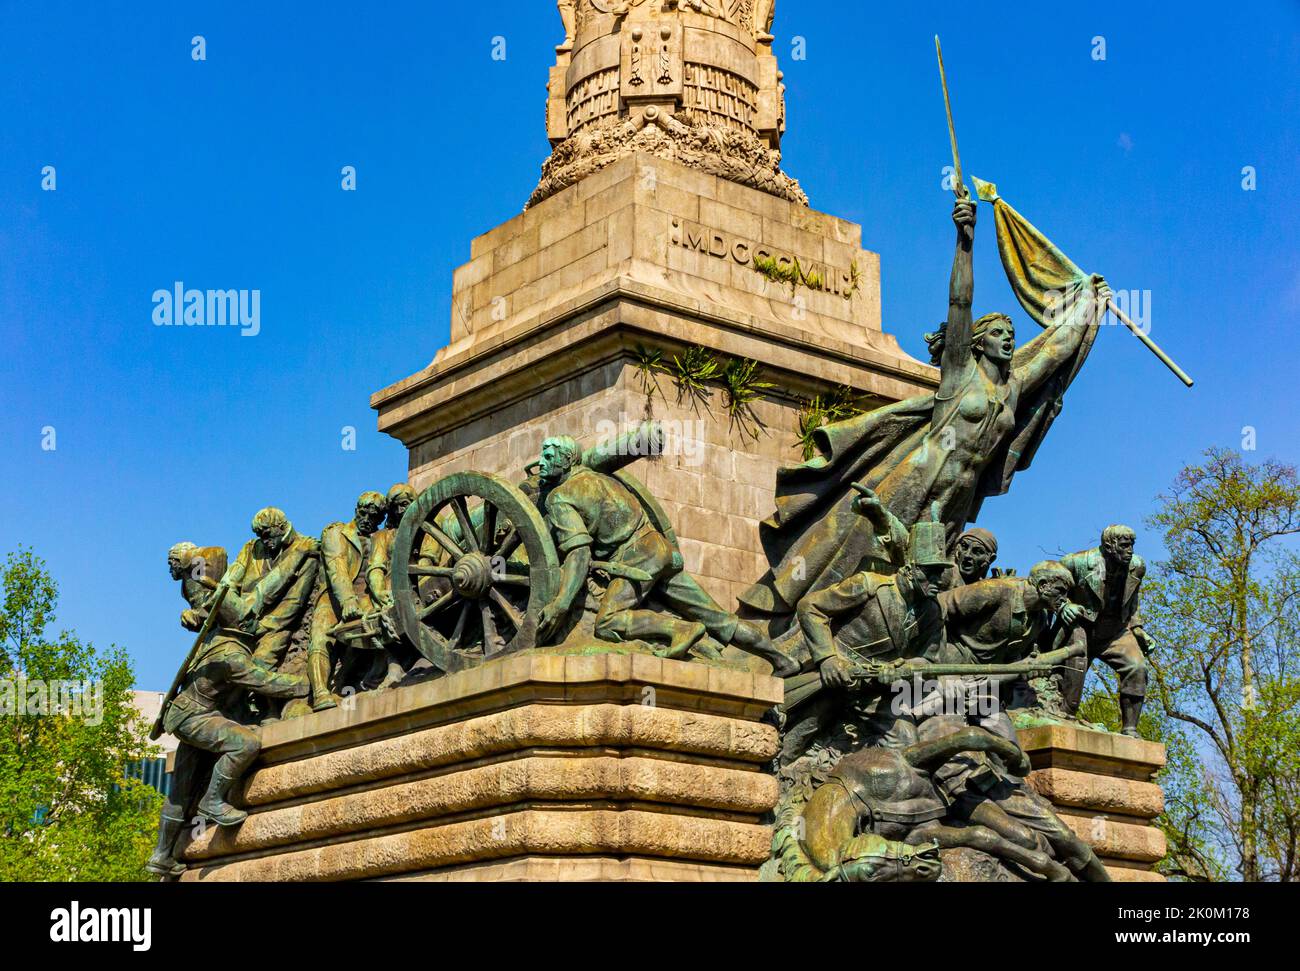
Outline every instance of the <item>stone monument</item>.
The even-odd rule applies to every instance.
[[[297,534],[281,509],[263,509],[236,567],[189,584],[184,622],[199,635],[159,713],[157,730],[178,728],[187,779],[169,800],[151,869],[167,880],[621,880],[948,881],[1158,879],[1161,746],[1093,729],[1051,700],[1053,685],[1122,648],[1133,695],[1145,666],[1137,587],[1112,556],[1109,584],[1092,555],[989,574],[998,546],[990,531],[966,527],[1030,465],[1090,351],[1111,292],[1102,277],[1083,272],[984,181],[970,180],[996,221],[999,252],[1016,300],[1043,332],[1019,343],[1009,315],[971,313],[977,204],[963,183],[954,134],[956,242],[946,324],[926,338],[931,364],[912,359],[882,327],[879,256],[863,248],[861,227],[816,211],[781,165],[785,87],[771,48],[774,0],[560,0],[563,38],[550,77],[546,124],[553,151],[522,214],[475,239],[453,278],[450,340],[423,369],[371,396],[382,429],[409,448],[408,482],[360,496],[351,522],[326,525],[320,541]],[[1123,727],[1135,736],[1140,705],[1129,702]]]
[[[454,271],[449,344],[422,370],[372,395],[381,428],[410,449],[410,481],[418,490],[450,472],[472,469],[512,476],[537,456],[543,437],[560,431],[591,441],[652,416],[669,428],[668,455],[631,466],[661,500],[675,527],[686,566],[726,606],[766,567],[757,524],[771,508],[777,467],[798,459],[799,416],[807,401],[847,388],[861,409],[914,396],[935,386],[936,371],[906,354],[881,326],[880,256],[863,248],[861,227],[811,209],[796,182],[781,172],[779,148],[785,124],[781,76],[771,49],[770,2],[581,2],[567,5],[567,35],[550,76],[547,124],[554,151],[525,212],[472,241],[469,261]],[[703,397],[681,392],[670,371],[646,371],[645,352],[664,366],[710,353],[718,363],[758,361],[767,390],[743,411],[730,410],[725,383],[716,379]]]

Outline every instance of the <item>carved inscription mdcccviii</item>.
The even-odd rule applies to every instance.
[[[671,222],[671,244],[718,259],[752,267],[759,273],[754,261],[773,261],[777,268],[791,274],[797,266],[801,285],[813,290],[839,295],[846,299],[851,299],[856,288],[856,274],[852,268],[843,270],[823,263],[804,263],[794,255],[748,239],[674,217]]]

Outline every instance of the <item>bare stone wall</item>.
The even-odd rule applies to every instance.
[[[437,363],[446,364],[471,346],[481,352],[486,342],[535,320],[596,283],[621,276],[665,291],[664,296],[693,302],[706,313],[730,311],[788,332],[793,340],[830,339],[841,345],[871,349],[913,379],[927,380],[927,367],[901,353],[894,338],[881,332],[879,256],[862,248],[860,226],[654,156],[633,155],[605,169],[473,240],[470,261],[454,272],[450,345],[438,352]],[[797,287],[767,277],[755,267],[758,258],[771,259],[785,269],[800,268],[821,282]]]

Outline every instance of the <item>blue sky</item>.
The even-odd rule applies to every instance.
[[[166,547],[181,538],[239,548],[257,507],[278,503],[307,532],[348,515],[356,493],[405,478],[405,449],[377,432],[368,394],[424,366],[447,338],[451,270],[468,259],[469,239],[518,213],[548,151],[542,124],[545,77],[562,30],[550,0],[502,0],[488,4],[0,3],[0,552],[30,544],[48,561],[63,589],[59,623],[102,646],[116,641],[133,654],[141,687],[165,688],[188,642],[175,621],[182,604],[164,569]],[[942,33],[965,171],[997,182],[1005,196],[1087,270],[1104,273],[1116,289],[1150,291],[1152,334],[1199,382],[1189,393],[1122,329],[1105,330],[1036,463],[980,519],[1002,537],[1003,562],[1024,568],[1045,554],[1086,547],[1109,521],[1140,523],[1177,470],[1210,444],[1240,446],[1243,426],[1256,428],[1259,457],[1297,458],[1295,387],[1300,288],[1295,222],[1300,196],[1300,3],[1091,3],[1044,10],[1033,3],[961,5],[779,1],[776,28],[789,99],[785,163],[819,209],[863,224],[865,246],[882,254],[885,325],[913,355],[923,356],[922,333],[944,317],[953,234],[940,170],[950,161],[931,35]],[[153,327],[151,294],[179,280],[196,287],[260,289],[262,331]],[[976,311],[1010,310],[1024,334],[1033,328],[1014,302],[996,259],[990,209],[983,207],[976,268]],[[340,191],[341,166],[357,166],[358,192]],[[206,37],[207,61],[190,59],[193,35]],[[45,165],[56,167],[57,191],[40,189]],[[357,428],[356,451],[341,448],[342,427]],[[1242,190],[1242,167],[1255,166],[1257,190]],[[791,59],[791,37],[805,38],[806,60]],[[1139,551],[1158,553],[1158,537],[1140,533]],[[506,60],[491,59],[495,36],[506,38]],[[1106,38],[1106,60],[1092,60],[1095,36]],[[41,448],[45,427],[55,428],[55,450]]]

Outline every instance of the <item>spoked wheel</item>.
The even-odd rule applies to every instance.
[[[393,545],[392,591],[400,627],[423,656],[443,671],[453,671],[480,660],[535,647],[537,625],[543,606],[552,599],[558,587],[560,569],[556,550],[541,514],[520,489],[497,475],[466,471],[443,478],[425,490],[404,514]]]

